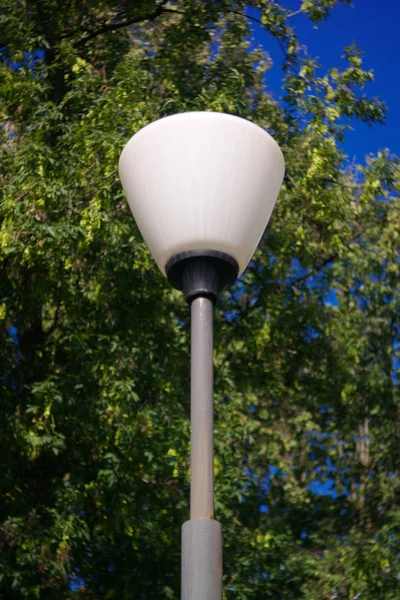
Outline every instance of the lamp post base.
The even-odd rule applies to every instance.
[[[222,600],[222,529],[220,523],[214,519],[200,518],[189,520],[182,525],[182,552],[181,575],[181,600]]]

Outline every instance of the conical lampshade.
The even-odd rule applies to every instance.
[[[132,213],[148,247],[163,274],[167,263],[174,256],[186,251],[211,250],[224,253],[235,259],[239,266],[239,274],[244,271],[259,241],[271,215],[283,179],[285,167],[282,152],[273,138],[261,128],[242,118],[221,113],[204,112],[181,113],[158,120],[143,128],[130,139],[122,152],[119,163],[119,173]]]

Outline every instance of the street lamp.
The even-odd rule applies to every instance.
[[[284,173],[284,159],[280,148],[271,136],[255,124],[236,116],[210,112],[192,112],[179,114],[158,120],[143,128],[130,139],[121,155],[119,165],[120,178],[135,220],[158,267],[175,289],[182,290],[191,308],[191,458],[190,519],[182,526],[182,600],[220,600],[222,596],[222,540],[221,525],[214,518],[213,440],[213,307],[221,290],[232,284],[247,266],[267,224],[279,192]]]

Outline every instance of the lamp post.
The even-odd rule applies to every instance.
[[[213,307],[221,290],[232,284],[247,266],[267,224],[279,192],[284,173],[284,159],[280,148],[271,136],[259,127],[244,119],[223,113],[193,112],[179,114],[158,120],[143,128],[130,139],[121,155],[119,165],[120,178],[135,220],[156,263],[173,287],[183,292],[191,308],[191,464],[190,519],[182,526],[182,600],[222,600],[222,527],[214,518],[213,441]]]

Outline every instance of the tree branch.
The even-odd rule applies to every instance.
[[[318,272],[325,266],[331,262],[339,257],[339,253],[333,253],[316,265],[315,267],[311,268],[309,272],[296,279],[290,282],[292,286],[307,279],[311,276]],[[359,230],[348,242],[344,247],[349,248],[357,239],[368,231],[368,225],[364,228]],[[379,221],[383,220],[382,217]]]
[[[51,335],[55,330],[57,327],[59,322],[59,318],[61,314],[61,304],[59,304],[56,309],[56,310],[53,322],[49,328],[45,331],[44,330],[44,335],[47,337]]]
[[[89,33],[78,41],[74,43],[74,47],[77,48],[82,46],[92,39],[107,32],[117,30],[145,21],[153,21],[162,14],[168,13],[171,14],[184,14],[183,12],[175,9],[170,9],[164,6],[167,0],[164,0],[153,12],[137,16],[125,22],[104,24],[103,26]]]
[[[318,272],[325,266],[337,258],[338,258],[338,254],[334,253],[329,256],[322,261],[313,268],[307,273],[300,277],[292,281],[291,280],[291,285],[294,285],[303,281],[307,279],[311,276],[317,272]],[[352,243],[355,240],[351,240]]]
[[[287,18],[290,18],[298,15],[304,12],[305,11],[301,8],[299,9],[298,10],[291,13],[287,15]]]
[[[233,10],[232,13],[246,18],[264,27],[264,25],[260,20],[255,17],[241,13],[242,12]],[[278,37],[274,36],[273,36],[277,41],[283,54],[288,61],[288,57],[287,53],[282,42]]]

